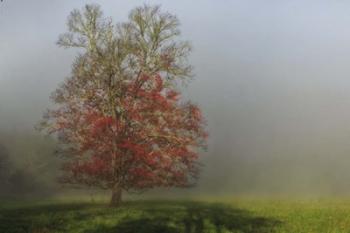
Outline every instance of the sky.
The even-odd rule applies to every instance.
[[[93,1],[75,0],[33,0],[29,1],[5,0],[0,3],[0,130],[32,130],[46,108],[50,106],[49,95],[70,72],[72,62],[77,51],[59,48],[56,44],[58,35],[66,31],[66,18],[73,8],[81,9],[86,3],[99,3],[106,16],[111,16],[115,22],[125,21],[130,10],[145,3],[161,5],[161,9],[176,14],[181,22],[181,38],[190,41],[194,48],[189,60],[195,68],[195,78],[184,90],[185,95],[201,107],[207,120],[210,137],[208,151],[202,152],[204,164],[203,173],[198,187],[223,193],[274,194],[325,194],[334,195],[350,193],[350,105],[350,26],[349,1],[307,1],[259,0],[145,1],[97,0]]]

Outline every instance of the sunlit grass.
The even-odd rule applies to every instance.
[[[305,200],[301,201],[291,200],[246,199],[242,198],[224,198],[218,202],[215,198],[201,199],[194,201],[187,200],[177,201],[172,200],[164,201],[127,201],[118,209],[109,208],[104,200],[91,202],[87,199],[79,201],[75,200],[71,201],[63,200],[32,202],[3,202],[0,206],[0,232],[13,233],[47,233],[70,232],[77,233],[81,232],[88,233],[140,233],[196,233],[203,232],[214,233],[237,232],[265,232],[320,233],[324,232],[331,233],[350,232],[350,200]]]

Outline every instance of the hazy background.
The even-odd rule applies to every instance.
[[[184,90],[189,97],[201,106],[207,119],[210,136],[208,152],[203,153],[203,171],[198,187],[190,192],[205,194],[293,195],[303,196],[350,195],[350,1],[288,1],[232,0],[170,1],[144,1],[153,4],[162,4],[162,9],[177,15],[181,21],[182,38],[190,40],[194,47],[190,62],[195,66],[195,80]],[[73,8],[81,8],[87,3],[99,3],[106,16],[112,16],[115,21],[124,21],[132,8],[145,2],[139,1],[106,0],[102,1],[64,0],[4,0],[0,5],[0,140],[18,167],[27,167],[30,163],[34,164],[33,174],[52,162],[37,165],[37,161],[43,161],[52,157],[49,147],[44,138],[33,130],[33,125],[39,121],[43,112],[49,105],[49,95],[69,73],[76,51],[58,48],[55,43],[59,34],[66,31],[66,18]],[[40,179],[50,177],[50,168],[46,173],[40,172]]]

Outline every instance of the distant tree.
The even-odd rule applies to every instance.
[[[68,32],[60,36],[58,44],[67,48],[72,47],[81,49],[73,65],[71,76],[53,93],[52,98],[57,107],[46,114],[41,126],[49,132],[57,134],[61,144],[61,151],[68,159],[63,168],[65,172],[61,182],[73,184],[83,184],[112,190],[111,205],[116,206],[121,202],[122,190],[137,191],[159,186],[167,186],[186,187],[195,183],[198,172],[198,149],[205,146],[206,136],[204,120],[198,107],[188,102],[181,102],[177,86],[180,80],[185,80],[191,76],[191,66],[186,63],[190,47],[187,42],[175,40],[180,33],[178,27],[179,23],[176,17],[168,13],[162,13],[158,7],[148,6],[138,7],[131,11],[128,22],[115,25],[110,19],[103,18],[100,8],[95,5],[86,5],[82,12],[77,10],[72,11],[68,19]]]
[[[9,183],[9,180],[11,168],[10,169],[11,165],[9,158],[9,155],[7,150],[1,143],[0,146],[0,183],[1,187],[6,188]]]

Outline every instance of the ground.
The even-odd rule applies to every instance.
[[[306,201],[245,199],[233,198],[222,200],[202,200],[134,201],[127,201],[120,208],[116,209],[107,207],[106,203],[80,201],[82,202],[60,201],[22,202],[1,202],[0,207],[0,233],[56,233],[60,232],[85,233],[204,233],[221,233],[236,232],[259,233],[277,232],[300,233],[333,233],[350,232],[350,200],[310,200]]]

